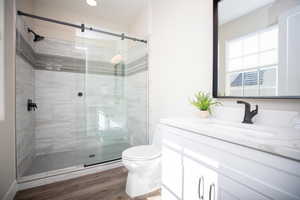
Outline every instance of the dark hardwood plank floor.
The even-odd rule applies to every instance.
[[[88,175],[73,179],[59,182],[25,190],[18,192],[13,200],[153,200],[157,200],[160,198],[154,198],[160,196],[160,191],[157,191],[150,194],[132,199],[127,196],[125,190],[127,171],[124,167],[114,169],[94,174]]]

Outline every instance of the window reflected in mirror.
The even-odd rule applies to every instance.
[[[218,35],[218,96],[253,97],[269,97],[300,96],[300,57],[298,54],[300,51],[300,36],[300,0],[255,0],[251,1],[229,0],[222,0],[218,5],[219,26]]]

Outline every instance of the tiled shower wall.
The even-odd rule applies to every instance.
[[[147,113],[148,113],[147,109],[148,99],[147,93],[148,89],[148,71],[143,71],[138,73],[131,75],[127,77],[127,83],[126,87],[127,95],[127,117],[128,129],[130,137],[130,141],[132,145],[139,145],[147,143],[147,124],[148,118]]]
[[[21,167],[18,168],[18,174],[20,175],[24,173],[24,172],[31,164],[35,155],[35,112],[29,112],[27,109],[27,100],[30,99],[35,100],[35,93],[34,89],[35,81],[35,75],[33,67],[26,61],[18,55],[16,57],[16,128],[17,136],[16,134],[17,150],[17,165]]]
[[[83,149],[91,149],[98,148],[104,145],[115,144],[119,142],[128,142],[127,131],[126,108],[126,101],[124,91],[124,77],[111,76],[107,75],[60,72],[41,70],[35,70],[35,83],[36,101],[40,108],[36,113],[36,126],[35,130],[36,136],[36,151],[37,155],[61,152],[70,151],[79,151]],[[111,138],[106,137],[106,131],[112,133]],[[78,92],[82,92],[83,96],[78,96]],[[107,123],[114,124],[115,128]]]
[[[144,144],[147,143],[147,71],[140,72],[126,77],[105,75],[91,74],[86,75],[81,73],[59,72],[40,70],[35,70],[35,83],[36,101],[40,108],[36,113],[36,150],[37,154],[45,154],[68,151],[75,151],[88,148],[92,149],[104,145],[117,144],[123,142],[128,142],[132,145]],[[84,97],[78,97],[78,92],[83,92]]]
[[[47,154],[62,151],[72,151],[77,145],[79,148],[79,133],[84,131],[85,127],[84,112],[83,107],[84,103],[81,98],[78,98],[76,92],[78,91],[82,91],[83,87],[82,81],[80,81],[80,73],[57,72],[41,70],[35,70],[35,82],[36,102],[39,108],[36,113],[36,124],[35,128],[36,138],[36,155]]]
[[[28,156],[31,160],[34,155],[38,155],[69,151],[77,151],[86,148],[92,149],[107,144],[116,144],[127,141],[130,145],[145,144],[147,140],[147,71],[143,71],[126,77],[106,75],[63,72],[59,72],[42,70],[34,70],[28,63],[18,56],[17,65],[18,74],[17,93],[17,110],[22,111],[17,113],[18,140],[20,143],[18,150],[20,156],[17,160],[22,160]],[[31,98],[38,104],[38,110],[34,112],[28,112],[26,109],[27,98]],[[113,125],[108,125],[106,120],[110,120]],[[83,93],[82,97],[77,96],[79,92]],[[31,163],[26,160],[28,166]],[[19,87],[25,87],[20,90]]]

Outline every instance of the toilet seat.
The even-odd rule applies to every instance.
[[[140,161],[145,160],[151,160],[157,158],[161,156],[161,152],[160,149],[152,145],[142,145],[140,146],[132,147],[126,150],[122,153],[122,158],[126,160]]]

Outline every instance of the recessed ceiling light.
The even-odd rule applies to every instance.
[[[91,6],[97,6],[97,1],[95,0],[86,0],[86,3]]]

